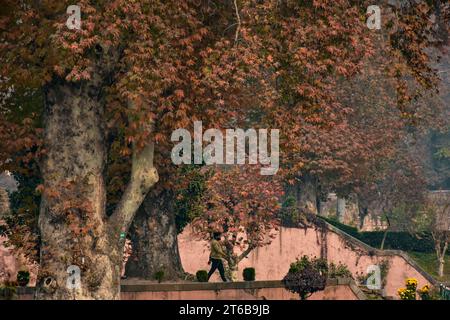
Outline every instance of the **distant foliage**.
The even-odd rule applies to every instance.
[[[225,242],[226,259],[231,270],[255,248],[264,246],[269,244],[275,236],[279,223],[277,216],[280,206],[280,199],[283,194],[282,187],[278,176],[261,176],[257,166],[247,165],[225,167],[217,167],[207,181],[207,190],[203,198],[203,209],[200,216],[195,218],[192,223],[195,234],[201,239],[209,240],[212,232],[221,232]],[[239,255],[235,254],[236,249],[243,251]]]
[[[430,186],[434,189],[450,189],[450,130],[444,133],[434,132],[431,136],[431,152],[433,153],[432,170],[435,172],[436,178],[432,186]]]
[[[431,234],[427,233],[423,233],[418,237],[408,232],[398,232],[392,231],[387,234],[387,236],[384,248],[386,249],[421,252],[434,253],[434,246]],[[359,240],[375,248],[379,248],[384,235],[384,231],[358,232],[357,228],[343,224],[334,220],[323,217],[321,217],[322,219]]]

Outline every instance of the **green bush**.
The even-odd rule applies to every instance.
[[[352,274],[346,265],[339,262],[337,265],[331,262],[328,267],[328,277],[331,278],[353,278]]]
[[[159,270],[161,271],[158,271],[154,273],[154,278],[159,282],[157,283],[161,283],[164,278],[165,274],[163,270]]]
[[[255,268],[245,268],[243,271],[243,277],[245,281],[254,281],[255,279]]]
[[[304,255],[301,259],[297,259],[295,262],[291,263],[290,267],[289,272],[298,272],[305,269],[306,268],[311,266],[322,274],[327,274],[328,272],[328,265],[326,260],[321,258],[317,258],[315,257],[311,259],[308,256]]]
[[[208,274],[206,270],[200,270],[196,272],[196,277],[198,282],[208,282]]]

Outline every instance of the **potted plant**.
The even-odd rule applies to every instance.
[[[19,285],[20,286],[25,287],[23,286],[27,286],[30,280],[30,273],[27,271],[22,270],[17,273],[17,282]]]

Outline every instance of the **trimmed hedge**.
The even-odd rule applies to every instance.
[[[243,279],[246,281],[255,281],[255,268],[245,268],[243,271]]]
[[[430,234],[424,234],[420,239],[413,235],[407,232],[388,232],[385,243],[384,248],[387,249],[419,252],[434,253],[434,244]],[[320,217],[325,221],[363,242],[375,248],[380,248],[381,243],[384,235],[384,231],[358,232],[357,228],[343,224],[337,221],[324,217]]]
[[[196,277],[198,282],[208,282],[208,272],[205,270],[198,270],[196,273]]]

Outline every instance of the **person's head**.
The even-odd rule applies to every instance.
[[[213,235],[213,239],[218,240],[222,239],[221,238],[221,233],[219,232],[214,232]]]

